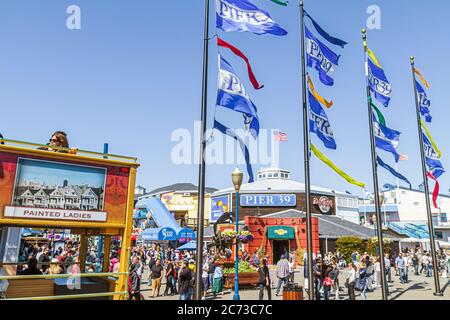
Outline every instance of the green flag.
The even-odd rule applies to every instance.
[[[270,0],[273,2],[283,6],[287,6],[288,5],[288,1],[274,0]]]

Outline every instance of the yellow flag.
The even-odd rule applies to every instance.
[[[438,154],[439,158],[443,157],[442,156],[442,153],[437,146],[429,131],[425,125],[425,123],[421,120],[420,120],[422,128],[424,129],[425,133],[433,147],[436,151]]]
[[[310,90],[314,97],[327,108],[329,108],[333,105],[333,101],[328,101],[323,98],[318,92],[316,92],[313,84],[311,79],[309,75],[308,76],[308,82]]]
[[[430,86],[426,80],[418,70],[419,69],[414,68],[414,72],[418,75],[426,87],[427,88],[428,88],[429,90]]]
[[[348,182],[351,184],[364,188],[365,184],[361,182],[359,182],[344,172],[339,168],[330,160],[318,149],[311,143],[310,147],[313,152],[317,158],[323,162],[343,178]]]
[[[376,63],[374,64],[380,68],[382,68],[374,54],[372,50],[368,47],[367,46],[368,54],[373,62]]]

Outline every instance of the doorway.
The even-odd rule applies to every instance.
[[[282,254],[289,254],[290,248],[290,241],[288,240],[272,240],[272,258],[273,264],[276,264],[280,259]]]

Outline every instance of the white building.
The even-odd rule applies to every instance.
[[[240,211],[245,215],[265,214],[282,210],[288,208],[296,209],[304,213],[305,207],[304,195],[305,191],[305,184],[291,179],[291,174],[287,169],[273,168],[264,169],[257,172],[256,179],[253,183],[246,183],[242,184],[240,191],[241,198],[248,199],[253,195],[258,195],[251,198],[259,204],[247,205],[240,203]],[[358,201],[358,196],[344,192],[316,186],[311,186],[312,201],[312,211],[318,213],[335,215],[351,222],[359,224]],[[219,201],[222,203],[227,202],[227,210],[232,211],[235,205],[234,192],[234,187],[229,188],[217,191],[212,194],[212,215],[219,209],[214,206]],[[285,195],[291,195],[292,199],[291,204],[287,203],[272,204],[261,202],[266,200],[264,199],[277,201],[275,195],[279,197]],[[222,212],[219,211],[215,217],[211,217],[211,221],[214,222]]]
[[[425,194],[423,191],[400,187],[389,190],[381,191],[383,204],[381,207],[381,214],[383,218],[383,224],[393,228],[400,227],[414,228],[414,226],[418,226],[420,230],[416,230],[420,235],[421,230],[426,231],[428,223],[426,207]],[[450,195],[440,194],[437,199],[438,208],[435,208],[432,201],[432,195],[430,195],[430,200],[433,225],[435,229],[436,236],[439,240],[450,241],[450,225],[448,221],[448,213],[450,213]],[[372,225],[372,217],[375,212],[375,207],[372,200],[362,200],[359,209],[361,224]]]

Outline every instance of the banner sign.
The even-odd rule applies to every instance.
[[[129,174],[129,167],[96,163],[96,160],[79,162],[75,159],[53,159],[50,152],[49,157],[5,152],[0,152],[0,219],[11,219],[30,220],[30,224],[37,220],[48,221],[49,226],[59,226],[58,221],[78,223],[83,222],[89,223],[102,222],[106,224],[124,224],[127,210],[127,198]]]
[[[211,198],[211,213],[210,222],[216,222],[219,218],[221,216],[225,213],[230,211],[231,210],[230,201],[230,196],[228,195],[222,195],[224,196],[220,196]]]
[[[240,205],[243,207],[296,207],[296,194],[240,194]]]

